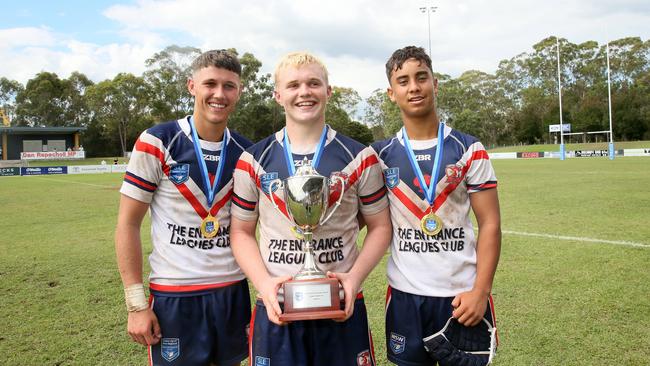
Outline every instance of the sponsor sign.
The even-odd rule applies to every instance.
[[[111,165],[78,165],[76,166],[68,166],[68,174],[92,174],[107,173],[111,173]]]
[[[21,152],[21,160],[51,160],[77,159],[85,159],[85,151],[63,151],[59,152],[53,151],[51,152]]]
[[[543,158],[544,156],[544,152],[518,152],[517,154],[517,158]]]
[[[607,150],[578,150],[574,151],[574,156],[577,157],[605,157],[609,156],[609,151]]]
[[[118,165],[111,165],[111,172],[114,173],[125,173],[127,169],[128,164],[120,164]]]
[[[62,174],[67,174],[67,166],[55,166],[51,167],[24,167],[20,168],[20,173],[22,176],[35,175],[39,175]]]
[[[20,168],[16,167],[2,167],[4,168],[0,168],[0,176],[15,176],[20,175]]]
[[[490,159],[513,159],[517,158],[517,153],[513,152],[507,152],[505,153],[488,153]]]
[[[568,123],[560,125],[561,124],[555,124],[549,125],[549,132],[560,132],[560,126],[562,126],[562,131],[565,133],[571,132],[571,124],[569,123]]]
[[[650,148],[645,148],[641,149],[624,149],[622,154],[619,153],[619,155],[628,156],[650,156]]]

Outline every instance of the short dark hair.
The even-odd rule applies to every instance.
[[[235,73],[240,76],[242,68],[236,54],[226,49],[220,49],[218,50],[210,50],[205,52],[200,55],[192,62],[191,67],[192,74],[193,73],[203,68],[212,66],[228,70]]]
[[[425,63],[429,69],[433,74],[431,58],[426,54],[425,50],[421,47],[412,46],[408,46],[397,50],[393,53],[389,59],[386,64],[386,75],[390,84],[390,79],[393,71],[401,69],[402,66],[407,60],[412,59]]]

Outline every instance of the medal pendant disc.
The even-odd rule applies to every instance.
[[[432,213],[425,215],[421,220],[421,228],[424,233],[430,236],[435,236],[441,231],[443,226],[442,221],[438,216]]]
[[[200,226],[201,233],[204,238],[212,238],[216,236],[218,231],[219,225],[217,220],[212,215],[208,215],[207,217],[202,220],[201,227]]]

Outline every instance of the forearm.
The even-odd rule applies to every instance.
[[[118,267],[122,281],[125,287],[129,285],[143,282],[142,275],[142,268],[143,264],[141,243],[140,238],[140,231],[139,227],[122,227],[118,226],[116,233],[116,254]]]
[[[388,249],[392,235],[392,226],[390,220],[388,208],[375,215],[364,217],[367,224],[367,234],[363,242],[363,245],[360,253],[349,273],[360,279],[359,283],[363,282],[373,269],[380,261]]]
[[[501,239],[501,232],[499,224],[492,224],[490,225],[484,225],[479,229],[479,233],[477,241],[477,274],[473,289],[483,292],[487,295],[491,293],[494,278],[500,255]]]
[[[231,247],[235,258],[240,267],[247,277],[253,284],[255,288],[259,291],[263,288],[263,283],[268,280],[270,276],[262,259],[254,232],[249,230],[244,230],[237,228],[237,224],[232,225],[230,234],[231,238]]]

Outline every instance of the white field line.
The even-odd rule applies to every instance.
[[[637,247],[643,248],[650,249],[650,244],[641,243],[626,241],[606,240],[602,239],[598,239],[583,237],[576,237],[556,235],[533,233],[521,232],[506,230],[501,231],[506,234],[525,236],[547,238],[561,240],[578,241],[594,243],[600,243],[616,245],[624,246]]]
[[[57,179],[48,177],[36,176],[32,176],[32,178],[36,178],[44,180],[60,182],[65,183],[71,183],[75,184],[86,185],[94,187],[107,188],[114,188],[114,186],[108,185],[101,185],[69,180]]]

